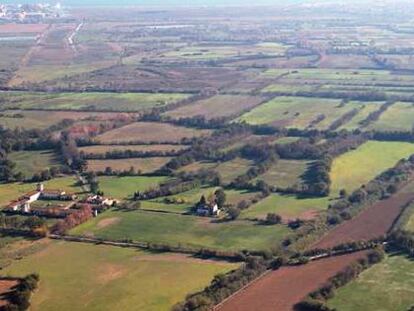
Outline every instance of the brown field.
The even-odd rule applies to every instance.
[[[79,149],[80,152],[98,154],[105,154],[106,152],[130,150],[135,151],[148,152],[157,151],[161,152],[180,151],[189,147],[182,145],[173,145],[165,144],[163,145],[97,145],[93,146],[81,147]]]
[[[299,302],[311,292],[324,284],[327,280],[338,272],[365,255],[365,251],[356,253],[314,261],[304,265],[298,266],[284,267],[276,271],[271,272],[251,284],[246,288],[236,294],[215,309],[217,311],[250,311],[254,310],[267,311],[292,311],[295,304]]]
[[[48,28],[49,24],[3,24],[1,25],[0,26],[0,33],[40,33],[44,31]]]
[[[168,124],[151,122],[138,122],[107,132],[97,137],[97,140],[106,143],[134,142],[134,141],[147,143],[150,142],[179,142],[184,138],[189,138],[209,135],[211,131],[205,130],[196,130],[183,127],[180,127]]]
[[[402,208],[406,206],[410,201],[414,200],[414,192],[410,191],[406,192],[402,189],[390,198],[378,202],[363,211],[358,215],[350,220],[336,227],[328,233],[312,246],[312,248],[330,248],[340,244],[353,241],[368,240],[374,239],[384,235],[391,229],[396,219],[402,211]]]
[[[184,106],[172,111],[165,113],[169,116],[174,118],[189,117],[202,115],[208,119],[231,116],[236,116],[245,111],[253,108],[263,102],[264,98],[257,96],[228,95],[218,95],[208,99],[202,100],[190,105]]]
[[[152,158],[134,158],[130,159],[108,160],[92,160],[88,161],[88,170],[97,172],[104,171],[106,167],[110,167],[114,170],[129,170],[132,166],[136,170],[140,170],[143,174],[147,173],[151,173],[162,167],[165,164],[170,161],[171,158],[167,157],[156,157]]]
[[[27,129],[44,129],[65,119],[79,120],[87,118],[92,118],[101,121],[117,119],[127,120],[134,115],[123,113],[112,113],[90,112],[81,112],[59,111],[32,111],[9,110],[2,112],[4,116],[0,118],[0,125],[10,128],[20,127]],[[23,118],[11,118],[11,116],[15,114],[19,114],[23,115]]]
[[[2,307],[8,304],[8,300],[6,299],[5,295],[13,289],[13,287],[17,285],[19,281],[15,280],[0,280],[0,307]]]

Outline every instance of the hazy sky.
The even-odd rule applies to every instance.
[[[66,5],[153,5],[172,6],[183,5],[187,6],[194,5],[240,5],[266,5],[271,4],[293,2],[291,3],[304,2],[307,0],[255,0],[251,1],[247,0],[115,0],[117,1],[109,0],[41,0],[0,0],[0,3],[34,3],[45,2],[54,3],[59,2]]]

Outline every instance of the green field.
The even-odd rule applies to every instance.
[[[23,276],[36,271],[40,276],[40,284],[31,301],[33,311],[106,310],[117,310],[168,311],[175,304],[183,300],[188,293],[200,290],[210,283],[214,275],[226,272],[237,267],[237,265],[227,263],[196,260],[183,255],[165,254],[154,255],[134,249],[120,248],[100,245],[60,242],[51,242],[47,248],[37,253],[15,262],[9,267],[3,271],[3,275]]]
[[[235,159],[228,161],[220,163],[209,162],[205,161],[193,163],[180,169],[180,171],[190,172],[199,170],[200,169],[211,169],[219,173],[224,183],[229,183],[233,181],[237,177],[247,172],[250,167],[252,166],[253,162],[249,160],[241,158],[235,158]]]
[[[346,113],[356,108],[361,108],[360,104],[356,102],[350,102],[344,105],[340,105],[342,101],[334,99],[299,97],[276,97],[276,98],[255,108],[238,119],[240,121],[244,121],[250,124],[271,124],[284,127],[305,128],[312,126],[313,122],[323,115],[324,119],[316,123],[313,127],[320,129],[326,129],[336,120]]]
[[[36,189],[36,183],[11,183],[7,184],[0,184],[0,207],[4,207],[9,202],[16,199],[20,196],[28,192]],[[58,189],[66,191],[72,193],[81,193],[82,189],[76,184],[76,179],[73,177],[64,177],[62,178],[57,178],[47,181],[43,182],[46,189]]]
[[[283,55],[287,48],[287,46],[274,42],[265,42],[260,44],[245,46],[233,46],[227,45],[221,46],[219,45],[215,46],[211,45],[207,46],[189,46],[169,52],[163,54],[163,58],[169,59],[208,60],[235,57],[257,55],[257,54],[264,55],[270,55],[274,56]]]
[[[402,256],[394,256],[387,256],[384,261],[363,272],[357,279],[344,287],[338,289],[334,298],[328,301],[328,306],[341,311],[406,311],[414,304],[414,279],[413,277],[414,265],[413,261]]]
[[[341,188],[351,192],[371,180],[385,170],[392,167],[400,160],[408,157],[414,153],[414,144],[399,142],[387,142],[369,141],[355,150],[344,154],[334,159],[330,175],[332,181],[331,192],[334,196],[338,194]]]
[[[128,171],[132,166],[136,171],[140,171],[142,174],[151,173],[159,169],[172,159],[169,157],[153,157],[149,158],[135,158],[119,159],[97,160],[88,160],[88,170],[96,172],[103,172],[108,166],[114,171]]]
[[[173,245],[182,245],[200,248],[205,247],[224,250],[258,249],[267,249],[278,244],[281,240],[289,234],[290,230],[285,226],[262,226],[249,221],[238,221],[218,223],[213,219],[201,217],[170,214],[141,211],[126,212],[114,211],[109,211],[100,215],[92,220],[77,227],[69,232],[72,234],[94,236],[99,238],[120,240],[125,239],[156,243],[167,243]]]
[[[348,122],[339,128],[339,130],[345,129],[348,130],[354,130],[360,128],[360,122],[361,122],[367,118],[371,113],[379,109],[383,103],[384,102],[364,102],[361,105],[362,108],[360,109],[359,113]]]
[[[4,108],[56,110],[79,110],[102,111],[123,111],[130,112],[140,111],[161,106],[187,98],[188,94],[169,93],[171,94],[133,93],[112,93],[108,92],[102,93],[59,93],[55,94],[43,93],[33,93],[12,92],[0,94],[5,100]]]
[[[284,188],[292,186],[296,184],[302,183],[302,176],[305,172],[308,166],[312,163],[311,161],[295,160],[285,160],[281,159],[274,165],[264,174],[260,175],[256,180],[262,180],[271,186],[275,186]]]
[[[14,152],[9,154],[9,159],[16,163],[15,172],[19,172],[23,173],[26,178],[30,178],[35,174],[40,172],[44,170],[59,166],[59,160],[57,156],[54,152],[49,150],[45,151],[26,151]]]
[[[369,128],[380,131],[412,131],[414,124],[414,103],[406,103],[398,102],[391,106],[380,116],[379,120],[373,123]]]
[[[168,178],[164,177],[145,177],[143,176],[131,177],[102,176],[98,178],[100,190],[102,190],[106,196],[113,197],[119,199],[126,199],[130,198],[137,191],[144,191],[157,186],[161,182],[165,181]]]
[[[299,198],[293,195],[272,194],[268,197],[258,202],[258,203],[243,211],[241,215],[242,218],[254,219],[259,218],[264,219],[268,213],[275,213],[281,216],[285,219],[293,219],[298,218],[307,219],[315,217],[318,213],[327,209],[329,202],[329,198]]]

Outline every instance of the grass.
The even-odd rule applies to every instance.
[[[15,199],[28,192],[36,189],[36,183],[12,183],[10,184],[0,184],[0,208],[6,205],[11,201]],[[73,177],[64,177],[60,178],[56,178],[48,181],[43,182],[46,189],[59,189],[63,190],[67,192],[76,193],[81,193],[82,189],[76,184],[76,179]]]
[[[197,60],[211,60],[244,56],[251,56],[259,54],[271,55],[274,56],[283,55],[288,47],[275,42],[265,42],[260,44],[245,46],[231,46],[227,45],[221,46],[220,45],[214,46],[189,46],[162,54],[163,58],[170,59]]]
[[[237,177],[245,173],[251,166],[253,164],[252,161],[241,158],[236,158],[230,161],[219,163],[205,161],[193,163],[182,168],[178,171],[193,172],[202,169],[208,169],[213,170],[219,173],[224,183],[229,183],[233,181]]]
[[[120,240],[125,239],[155,243],[163,243],[201,248],[205,247],[223,250],[232,250],[251,249],[255,250],[268,249],[278,244],[291,231],[285,226],[266,226],[258,225],[252,222],[243,220],[230,222],[218,223],[209,218],[141,211],[125,212],[111,210],[102,214],[88,222],[77,227],[70,232],[71,234],[84,235],[91,235],[99,238]],[[102,226],[102,223],[114,220],[112,225],[108,226]]]
[[[16,163],[15,171],[23,173],[27,178],[31,178],[34,174],[39,173],[44,170],[59,166],[60,165],[57,156],[54,152],[49,150],[45,151],[26,151],[14,152],[8,155],[10,160]]]
[[[106,160],[88,160],[88,170],[98,172],[102,172],[108,167],[112,168],[115,171],[120,171],[129,170],[132,166],[136,171],[140,171],[144,174],[153,172],[157,170],[167,163],[172,158],[166,157],[154,157],[150,158],[130,158],[126,159]]]
[[[226,272],[237,267],[237,265],[223,262],[216,262],[196,260],[180,255],[161,254],[157,255],[131,249],[89,244],[60,242],[53,242],[45,249],[37,253],[15,262],[2,272],[6,275],[22,276],[34,272],[39,273],[41,280],[39,287],[31,299],[31,310],[53,311],[58,310],[64,311],[75,310],[137,310],[148,311],[169,310],[172,306],[185,298],[186,294],[200,290],[210,283],[214,275]]]
[[[152,177],[136,176],[130,177],[102,176],[98,179],[100,188],[105,194],[105,195],[119,199],[127,199],[131,198],[134,192],[139,191],[144,191],[157,186],[161,182],[165,181],[168,177]]]
[[[299,198],[293,195],[272,194],[268,197],[260,201],[246,210],[242,211],[241,217],[250,219],[255,218],[265,218],[268,213],[274,213],[278,214],[284,218],[290,219],[299,218],[311,218],[321,211],[323,211],[327,209],[329,202],[329,198]]]
[[[311,161],[295,160],[285,160],[281,159],[266,172],[255,179],[258,180],[263,180],[268,184],[274,186],[285,188],[298,184],[302,183],[302,176],[305,172],[308,166],[312,163]]]
[[[348,122],[339,128],[339,130],[345,129],[348,130],[354,130],[360,128],[360,124],[359,123],[366,119],[371,113],[379,109],[383,102],[361,102],[362,107],[359,111],[359,113]]]
[[[400,160],[408,157],[414,153],[414,144],[399,142],[387,142],[369,141],[358,148],[342,155],[334,159],[330,175],[332,182],[331,190],[333,195],[337,195],[341,189],[345,189],[349,193],[366,183],[387,169],[394,166]]]
[[[112,93],[108,92],[100,93],[96,92],[80,93],[58,93],[54,94],[46,93],[37,93],[12,92],[1,95],[7,100],[3,108],[57,110],[79,110],[102,111],[118,111],[133,112],[140,111],[162,106],[187,98],[188,94],[171,93],[169,94],[165,93],[161,94],[155,93]]]
[[[387,256],[384,261],[363,272],[357,279],[344,287],[338,289],[334,298],[328,301],[328,306],[342,311],[387,311],[391,310],[400,311],[406,311],[414,304],[413,296],[414,280],[412,276],[412,271],[414,271],[414,261],[401,256]]]
[[[284,127],[305,128],[311,127],[313,122],[320,116],[324,114],[324,119],[313,126],[319,129],[326,129],[336,120],[346,113],[361,106],[355,103],[350,102],[345,105],[340,105],[341,101],[336,99],[313,98],[301,97],[276,97],[276,98],[255,108],[238,119],[240,121],[244,121],[250,124],[271,124]]]
[[[413,129],[414,121],[414,103],[406,103],[398,102],[393,105],[386,110],[380,117],[378,121],[377,121],[368,128],[373,129],[380,131],[410,131]]]

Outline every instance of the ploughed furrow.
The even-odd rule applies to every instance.
[[[310,248],[319,248],[321,249],[333,247],[337,245],[353,241],[370,240],[383,236],[391,229],[395,221],[402,211],[402,210],[409,202],[414,200],[414,192],[405,192],[401,190],[389,198],[378,202],[367,208],[354,218],[336,227],[330,231]]]
[[[366,250],[360,252],[327,258],[311,262],[307,264],[298,266],[283,267],[278,270],[271,272],[234,295],[216,308],[215,310],[222,311],[253,311],[257,310],[264,311],[291,311],[296,303],[300,302],[304,298],[311,292],[317,289],[321,286],[329,279],[352,263],[366,255]]]

